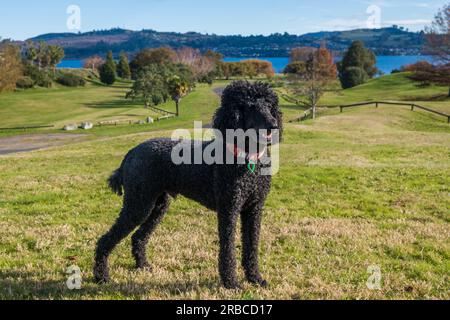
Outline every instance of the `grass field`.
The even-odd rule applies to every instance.
[[[91,272],[95,243],[114,221],[121,207],[121,200],[107,189],[105,180],[130,148],[151,137],[170,136],[171,130],[178,127],[192,128],[194,119],[209,121],[219,102],[209,86],[201,86],[183,101],[183,117],[146,127],[99,128],[94,130],[89,141],[38,151],[0,157],[0,299],[168,299],[395,299],[450,299],[450,242],[450,127],[444,119],[424,112],[411,112],[407,108],[382,106],[378,109],[367,107],[348,109],[342,115],[335,109],[323,109],[318,120],[286,125],[285,140],[281,147],[281,171],[274,179],[273,189],[265,210],[261,252],[261,270],[271,285],[267,290],[246,285],[242,290],[228,291],[220,287],[217,269],[218,242],[215,214],[184,198],[174,200],[170,212],[150,242],[149,253],[155,269],[152,273],[134,272],[129,239],[120,245],[111,258],[112,283],[101,287],[93,284]],[[88,116],[100,118],[115,111],[91,109],[84,106],[91,99],[97,99],[95,104],[118,103],[120,88],[92,87],[81,89],[40,90],[2,96],[0,102],[0,118],[9,125],[21,121],[22,113],[7,108],[20,105],[26,97],[32,120],[62,122],[86,117],[82,110],[91,112]],[[447,88],[417,88],[403,79],[396,91],[383,77],[358,88],[325,97],[325,101],[342,103],[370,99],[392,99],[437,96]],[[83,290],[69,291],[65,285],[67,267],[76,264],[82,269]],[[369,290],[366,285],[368,266],[379,266],[382,274],[381,290]],[[449,112],[449,99],[422,103]],[[282,100],[287,120],[301,111]],[[141,106],[128,106],[115,110],[125,113],[147,112]],[[32,107],[35,100],[42,108],[54,108],[41,118]],[[57,100],[65,110],[58,113]]]

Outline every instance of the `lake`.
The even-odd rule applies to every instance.
[[[386,74],[390,74],[394,69],[398,69],[402,66],[414,63],[421,60],[425,60],[431,62],[434,60],[431,56],[377,56],[377,66],[382,72]],[[271,62],[274,68],[277,73],[281,73],[289,62],[289,58],[285,57],[269,57],[267,58],[258,58],[256,59],[265,60]],[[83,68],[83,60],[63,60],[58,66],[58,68]],[[234,62],[247,60],[252,58],[237,58],[229,57],[224,59],[224,61],[229,62]]]
[[[382,72],[386,74],[390,74],[393,70],[398,69],[403,66],[408,64],[412,64],[422,60],[425,60],[431,62],[434,60],[431,56],[377,56],[377,66]],[[265,60],[271,62],[274,68],[277,73],[281,73],[289,62],[289,58],[285,57],[280,57],[278,58],[258,58],[256,59]],[[224,61],[229,62],[236,62],[250,59],[248,58],[225,58]],[[339,61],[340,57],[335,60]]]

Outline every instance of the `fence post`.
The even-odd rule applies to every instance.
[[[448,116],[448,122],[450,125],[450,116]]]
[[[340,106],[340,113],[343,113],[343,108],[344,107]]]
[[[412,104],[411,107],[411,111],[414,111],[414,104]]]
[[[379,106],[379,104],[380,103],[376,102],[376,108],[380,107]]]

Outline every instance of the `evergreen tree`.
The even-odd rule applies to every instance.
[[[120,59],[117,68],[117,72],[118,76],[124,79],[130,79],[131,77],[131,73],[127,55],[126,54],[125,52],[121,52],[120,57]]]
[[[114,60],[112,51],[109,51],[107,54],[106,60],[105,64],[109,64],[111,68],[114,72],[115,74],[117,71],[117,66],[115,61]]]
[[[100,78],[101,82],[107,85],[113,85],[116,80],[116,64],[113,59],[113,55],[111,51],[109,51],[107,55],[106,62],[101,66],[100,71]]]
[[[354,41],[346,52],[342,61],[338,65],[340,80],[343,88],[349,88],[348,85],[355,86],[364,83],[367,79],[371,78],[377,74],[378,70],[376,67],[376,57],[373,52],[365,48],[362,41]],[[355,68],[361,69],[357,71]],[[348,79],[349,76],[353,79]],[[346,70],[350,68],[352,70]]]

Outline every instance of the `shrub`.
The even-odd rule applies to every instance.
[[[34,83],[33,79],[27,76],[24,76],[20,78],[19,79],[16,83],[16,87],[22,89],[29,89],[34,87]]]
[[[63,74],[59,76],[56,81],[60,84],[65,86],[72,87],[84,86],[85,85],[85,81],[82,77],[72,74]]]
[[[52,86],[52,77],[50,73],[44,70],[40,70],[37,66],[31,64],[27,64],[24,68],[24,75],[29,77],[34,81],[34,85],[36,85],[42,87],[48,88]]]
[[[306,68],[306,63],[303,61],[296,61],[289,64],[285,67],[284,72],[286,74],[296,74],[304,72]]]
[[[349,67],[344,70],[340,76],[341,83],[343,88],[346,89],[354,87],[362,84],[366,82],[368,78],[368,76],[366,72],[361,68],[357,67]]]
[[[426,61],[419,61],[415,63],[407,65],[401,67],[401,71],[404,72],[427,72],[433,69],[433,65],[430,63]]]

